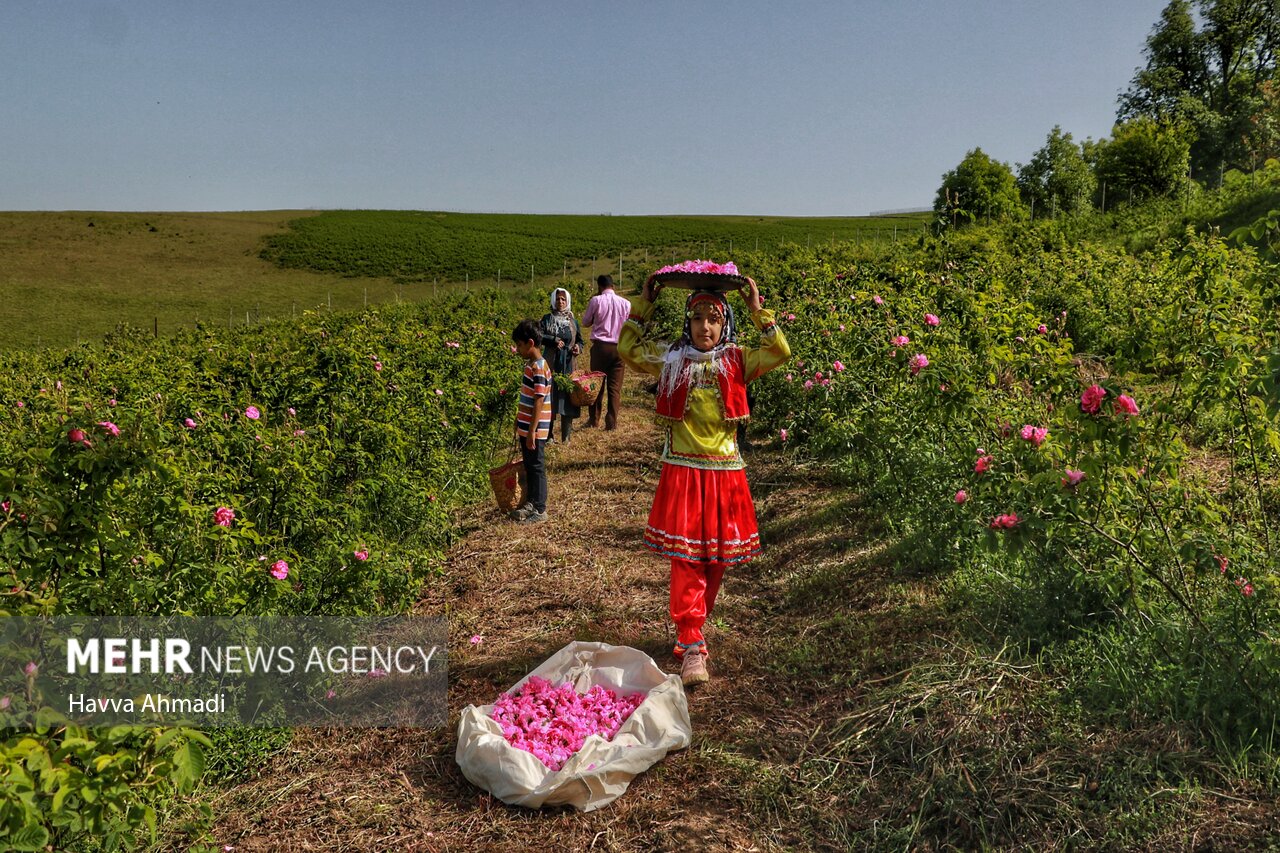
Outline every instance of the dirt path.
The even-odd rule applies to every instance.
[[[484,704],[570,640],[597,640],[640,648],[670,671],[677,671],[670,650],[675,636],[666,618],[668,562],[644,550],[640,540],[659,472],[659,435],[649,415],[652,400],[633,377],[626,387],[621,425],[615,432],[578,429],[568,445],[553,444],[549,450],[550,522],[526,527],[507,521],[489,504],[470,507],[459,520],[465,534],[448,556],[445,573],[426,588],[419,611],[449,616],[450,724],[439,730],[299,730],[290,746],[254,780],[221,794],[214,803],[217,845],[233,844],[236,850],[517,850],[547,845],[563,850],[772,849],[771,832],[741,801],[744,775],[752,773],[749,756],[784,750],[789,739],[800,749],[803,732],[770,717],[788,700],[755,651],[776,602],[771,588],[785,573],[786,555],[770,543],[770,530],[793,524],[801,493],[814,491],[802,476],[766,450],[748,458],[766,545],[766,557],[727,577],[710,630],[713,680],[690,697],[695,743],[641,776],[614,805],[586,815],[562,808],[537,812],[505,806],[464,780],[454,761],[457,714],[466,704]],[[476,633],[484,638],[477,647],[468,641]]]

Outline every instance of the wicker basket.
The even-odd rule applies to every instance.
[[[570,378],[574,385],[574,389],[570,395],[570,402],[574,405],[580,407],[593,405],[598,397],[605,382],[606,374],[602,372],[584,372],[580,371],[572,374]]]
[[[526,479],[524,466],[522,460],[514,459],[489,471],[490,484],[498,507],[502,512],[509,512],[517,507],[526,487]]]

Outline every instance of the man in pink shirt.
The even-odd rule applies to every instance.
[[[590,370],[604,372],[607,376],[607,412],[605,418],[605,430],[616,430],[625,365],[618,354],[617,345],[622,327],[630,312],[630,302],[615,292],[611,275],[599,275],[597,279],[598,294],[590,299],[587,309],[580,323],[591,328]],[[605,394],[601,394],[590,407],[587,427],[598,427]]]

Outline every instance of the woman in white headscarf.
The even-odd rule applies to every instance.
[[[550,295],[550,311],[541,320],[543,354],[555,375],[569,376],[574,372],[576,357],[582,351],[582,339],[581,328],[571,309],[571,296],[565,288],[556,288]],[[551,434],[554,434],[555,418],[560,417],[561,442],[568,444],[572,429],[572,420],[580,416],[580,408],[572,404],[570,395],[553,386],[553,392],[551,400],[552,424]]]

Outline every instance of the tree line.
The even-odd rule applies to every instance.
[[[1028,162],[1013,168],[974,147],[956,168],[945,173],[934,204],[935,212],[953,226],[978,220],[1053,217],[1192,192],[1196,186],[1217,187],[1230,170],[1253,171],[1280,154],[1280,82],[1277,78],[1276,50],[1280,37],[1280,0],[1170,0],[1146,41],[1145,60],[1118,101],[1117,119],[1109,138],[1078,142],[1056,125]]]

